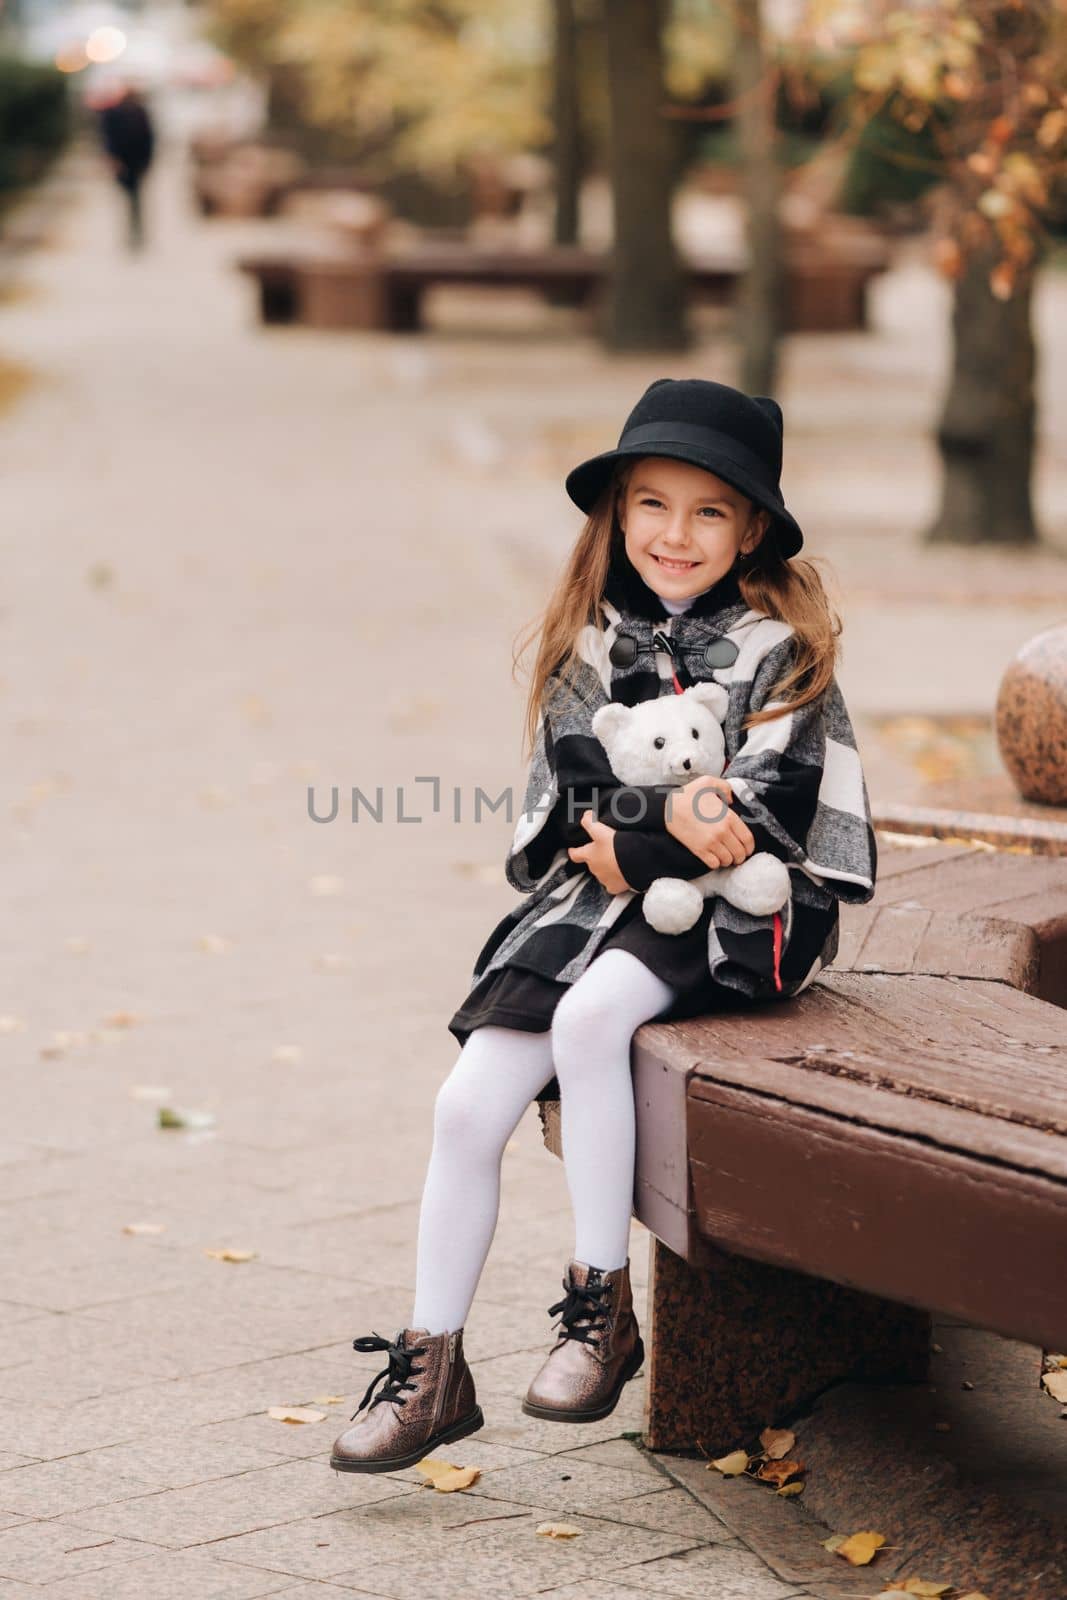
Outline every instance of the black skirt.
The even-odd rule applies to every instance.
[[[745,1010],[765,1002],[716,981],[708,970],[708,931],[712,907],[707,900],[695,925],[682,935],[663,935],[651,927],[643,917],[643,897],[635,896],[603,939],[596,955],[610,948],[627,949],[675,990],[675,999],[655,1020],[662,1021],[680,1020],[714,1011]],[[461,1046],[479,1026],[494,1025],[530,1032],[549,1031],[557,1003],[571,985],[522,967],[504,966],[480,978],[447,1025]],[[559,1099],[558,1080],[554,1077],[536,1097],[538,1101]]]

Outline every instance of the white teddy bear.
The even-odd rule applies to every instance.
[[[625,785],[684,784],[696,776],[721,776],[726,762],[722,723],[729,700],[725,687],[704,681],[678,694],[664,695],[630,707],[614,703],[604,706],[592,717],[592,731],[604,746],[614,775]],[[788,867],[768,852],[756,852],[739,865],[715,868],[694,879],[657,878],[644,893],[643,916],[654,929],[665,934],[682,934],[697,922],[705,899],[718,893],[737,908],[753,915],[766,915],[782,909],[791,894]],[[701,802],[709,817],[716,815],[714,804]]]

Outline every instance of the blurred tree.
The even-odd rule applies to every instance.
[[[778,74],[765,49],[761,0],[733,0],[736,29],[734,87],[746,205],[747,268],[742,279],[737,306],[737,328],[741,349],[741,387],[750,394],[773,395],[778,375],[780,341],[784,326],[785,279],[783,234],[780,221],[782,179],[776,149],[776,94]]]
[[[574,0],[553,0],[554,27],[553,80],[554,141],[553,146],[555,191],[554,239],[558,244],[575,244],[579,237],[579,197],[583,163],[578,66],[578,27]]]
[[[662,34],[669,0],[604,0],[611,126],[609,163],[614,209],[614,245],[602,335],[612,350],[679,349],[688,347],[684,276],[672,237],[671,204],[679,167],[676,125],[663,115],[664,57]]]
[[[298,76],[303,114],[311,125],[349,135],[364,152],[369,175],[411,171],[437,178],[454,178],[468,163],[549,145],[547,24],[543,7],[532,7],[520,0],[276,0],[211,0],[216,36],[235,57],[250,67]]]
[[[935,0],[907,9],[883,2],[864,11],[864,33],[856,69],[856,119],[861,124],[888,110],[912,133],[932,135],[949,205],[936,252],[939,267],[955,284],[953,366],[937,436],[943,462],[942,505],[926,536],[929,541],[1027,543],[1037,539],[1031,496],[1035,429],[1035,352],[1031,316],[1033,282],[1047,242],[1046,216],[1051,189],[1067,158],[1067,17],[1053,0]],[[819,6],[820,26],[828,26],[836,8],[832,0]]]

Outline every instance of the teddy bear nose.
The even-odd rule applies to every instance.
[[[685,770],[690,770],[691,766],[691,761],[688,757],[684,759],[682,764]]]

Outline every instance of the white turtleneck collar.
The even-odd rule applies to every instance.
[[[662,596],[658,596],[665,609],[672,615],[678,615],[688,610],[699,596],[693,595],[680,600],[669,599]],[[700,593],[706,593],[706,589]]]

